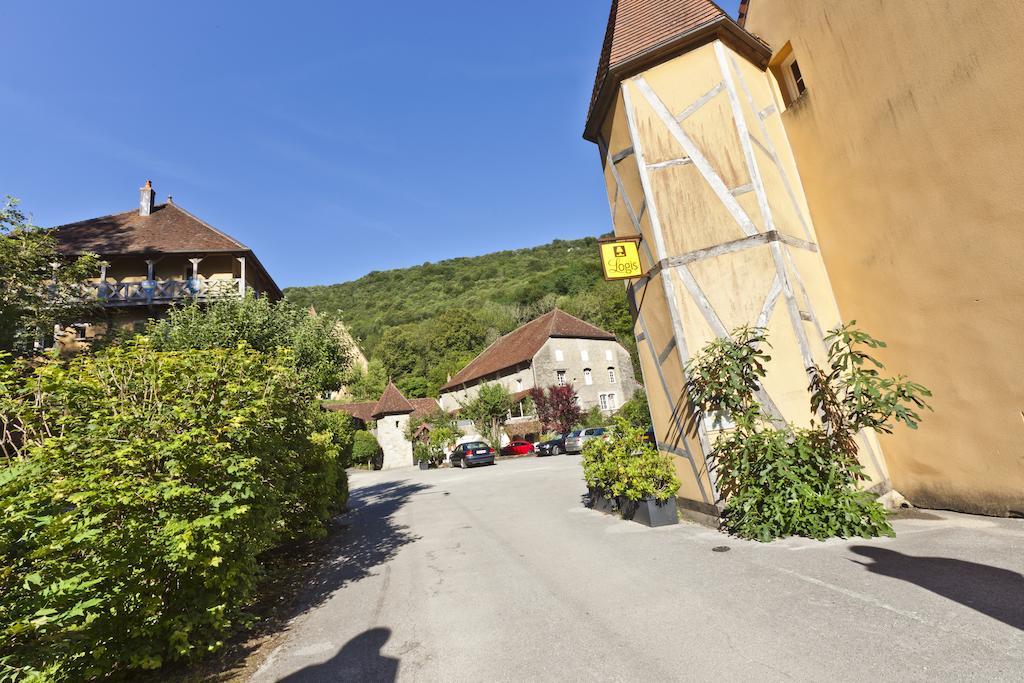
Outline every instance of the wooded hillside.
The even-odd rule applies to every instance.
[[[289,300],[341,318],[373,364],[379,364],[409,397],[433,395],[446,380],[500,335],[556,307],[614,333],[636,358],[632,327],[623,284],[602,281],[596,238],[557,240],[543,246],[447,260],[403,269],[373,272],[357,280],[333,285],[291,288],[284,291]]]

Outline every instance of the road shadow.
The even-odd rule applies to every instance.
[[[347,513],[332,520],[327,538],[322,541],[278,549],[261,558],[269,569],[269,578],[262,591],[263,596],[252,612],[256,625],[237,637],[221,655],[179,672],[161,670],[161,681],[223,681],[243,679],[259,666],[261,655],[283,640],[293,620],[325,603],[335,593],[347,585],[372,575],[406,546],[419,538],[393,518],[412,496],[431,487],[426,484],[400,482],[382,483],[354,489],[349,500]],[[351,643],[353,647],[365,647],[367,642],[380,636],[367,631],[366,640]]]
[[[909,582],[1024,631],[1024,576],[1013,571],[968,561],[939,557],[910,556],[890,549],[871,546],[855,546],[850,548],[853,552],[870,559],[870,563],[853,561],[867,568],[870,572]]]
[[[311,665],[280,679],[278,683],[323,683],[341,681],[354,681],[380,683],[389,683],[397,680],[398,669],[400,660],[382,655],[380,651],[391,636],[391,630],[386,628],[375,628],[364,632],[348,641],[329,661],[319,664]]]

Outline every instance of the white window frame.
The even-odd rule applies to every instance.
[[[564,354],[562,350],[560,349],[555,349],[554,352],[555,360],[558,361],[564,361]]]
[[[585,362],[590,360],[589,359],[589,352],[586,350],[581,350],[581,360]]]
[[[607,394],[599,394],[599,402],[601,410],[609,410],[608,405]]]
[[[610,393],[606,395],[607,397],[608,410],[616,410],[617,406],[617,395],[614,393]]]
[[[608,367],[607,370],[608,376],[608,380],[610,384],[616,384],[617,380],[616,376],[616,372],[614,367]]]
[[[605,349],[605,359],[608,361],[613,361],[614,359],[614,354],[612,350],[611,349],[607,349],[606,351]]]
[[[806,77],[799,65],[795,52],[791,51],[789,55],[782,61],[780,68],[785,85],[789,95],[789,99],[790,103],[794,102],[807,92]],[[792,71],[792,64],[797,64],[797,68],[801,70],[801,79],[804,89],[802,93]]]
[[[586,368],[583,370],[584,378],[584,385],[592,385],[593,381],[592,372],[590,368]]]
[[[561,387],[566,385],[566,370],[556,370],[556,385]]]

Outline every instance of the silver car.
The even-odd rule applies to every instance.
[[[581,452],[586,442],[603,436],[606,430],[602,427],[595,427],[571,432],[565,439],[565,447],[566,453],[576,454]]]

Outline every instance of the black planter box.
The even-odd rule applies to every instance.
[[[588,507],[607,514],[617,514],[624,519],[629,520],[653,527],[678,524],[678,512],[676,500],[673,496],[662,504],[651,498],[640,501],[630,501],[620,497],[611,498],[601,491],[590,489],[588,497]]]
[[[428,470],[430,467],[430,463],[427,461],[423,461],[419,462],[419,469],[424,470]]]

